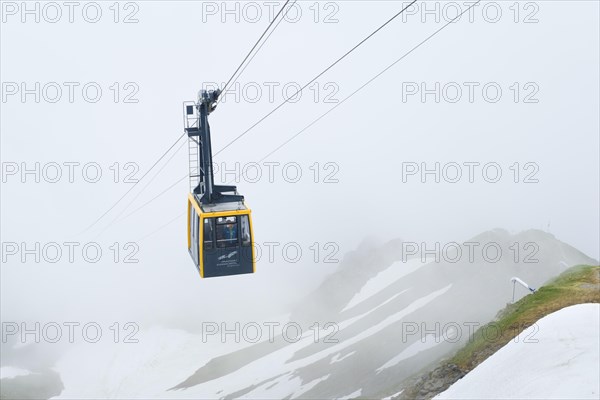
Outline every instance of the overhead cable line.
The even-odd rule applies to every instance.
[[[298,136],[307,130],[327,115],[375,80],[420,47],[431,39],[449,25],[457,20],[465,13],[482,1],[478,0],[470,6],[427,37],[377,74],[366,82],[353,92],[323,114],[322,114],[302,129],[266,155],[257,162],[260,162],[264,160],[286,145]],[[187,176],[184,177],[159,194],[159,196],[174,187],[178,183],[185,179]],[[145,238],[157,232],[166,226],[175,221],[175,219],[165,225],[145,237]],[[155,200],[153,199],[152,199],[143,205],[144,206]]]
[[[336,60],[299,89],[291,96],[287,97],[284,101],[260,119],[214,154],[215,157],[245,135],[288,102],[323,75],[358,48],[400,15],[415,3],[418,0],[414,0],[407,5],[371,33],[357,44]]]
[[[184,133],[179,136],[175,142],[161,155],[147,171],[143,174],[141,178],[136,181],[117,201],[102,214],[90,225],[81,233],[84,233],[91,229],[94,226],[105,216],[117,206],[136,186],[140,182],[142,181],[171,150],[183,137],[186,134]]]
[[[171,150],[184,136],[185,131],[154,163],[142,176],[138,181],[137,181],[113,204],[82,232],[83,233],[87,232],[93,227],[112,210],[135,188],[138,183],[142,181]],[[263,39],[271,27],[281,14],[287,5],[292,0],[287,0],[285,4],[273,19],[262,34],[233,74],[223,88],[223,93],[229,84],[235,76],[242,66],[246,67],[249,63],[244,66],[244,64]],[[252,57],[253,59],[262,46],[261,44],[256,53]],[[280,24],[278,23],[276,27]]]
[[[252,54],[271,27],[281,14],[287,5],[291,0],[287,0],[283,6],[275,16],[269,24],[265,30],[251,49],[240,64],[224,86],[222,92],[224,93],[229,85],[245,63]],[[262,44],[258,49],[256,53],[258,52],[262,46]],[[280,24],[278,23],[275,28]],[[256,54],[251,57],[253,58]]]
[[[297,95],[349,55],[398,17],[416,2],[418,0],[414,0],[404,7],[354,46],[313,78],[303,86],[268,113],[235,138],[214,154],[215,157],[226,149],[279,109]],[[184,176],[168,188],[136,209],[125,217],[126,218],[147,205],[173,187],[186,178]],[[236,70],[225,86],[224,89],[226,88],[245,61],[255,48],[253,47],[244,60]],[[285,7],[285,5],[276,16],[277,17]],[[270,27],[276,18],[275,17],[269,26]],[[265,35],[263,34],[261,38]]]

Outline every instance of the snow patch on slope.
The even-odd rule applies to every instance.
[[[58,398],[171,398],[175,399],[192,398],[219,398],[240,391],[245,391],[240,396],[246,398],[282,398],[287,396],[300,397],[318,384],[328,379],[329,375],[304,383],[294,372],[323,359],[342,361],[340,355],[351,346],[376,334],[382,330],[423,307],[449,290],[452,284],[421,297],[387,318],[363,331],[309,356],[294,361],[290,361],[297,352],[314,343],[314,330],[306,331],[298,341],[254,360],[234,371],[185,390],[166,391],[172,382],[178,382],[194,373],[201,364],[220,354],[225,354],[246,346],[238,343],[220,343],[220,337],[211,337],[216,341],[207,343],[199,336],[171,329],[155,328],[140,332],[140,342],[135,344],[116,344],[93,346],[79,346],[58,362],[57,369],[65,383],[65,389]],[[349,319],[339,324],[340,331],[374,311],[371,311]],[[322,338],[331,333],[331,329],[318,331],[318,337]],[[82,357],[93,359],[95,363],[81,363]]]
[[[338,353],[334,355],[331,359],[330,364],[333,364],[341,361],[351,356],[357,352],[355,351],[353,351],[349,353],[341,357],[340,358],[341,353]]]
[[[356,398],[360,396],[362,392],[362,389],[360,389],[356,391],[347,395],[338,398],[338,400],[347,400]]]
[[[449,290],[453,285],[449,285],[439,290],[431,293],[418,299],[403,309],[393,314],[376,325],[369,328],[358,334],[314,354],[292,362],[288,362],[295,352],[314,343],[313,332],[307,332],[300,341],[289,345],[264,357],[258,359],[230,374],[222,376],[203,385],[203,393],[211,392],[211,388],[223,387],[224,384],[227,388],[251,386],[253,382],[260,381],[283,371],[291,373],[296,370],[310,365],[327,357],[340,352],[350,346],[375,334],[429,303]],[[300,380],[289,380],[289,373],[272,381],[278,383],[270,386],[266,391],[264,387],[258,387],[243,396],[247,398],[278,398],[283,393],[288,393],[292,391],[296,394],[305,391],[305,386],[310,384],[301,385]],[[348,320],[340,325],[340,330],[349,325]],[[193,387],[187,390],[193,392],[198,389]]]
[[[582,304],[564,308],[545,317],[519,335],[444,392],[434,399],[514,399],[533,398],[556,399],[598,399],[600,395],[600,365],[598,361],[600,354],[600,304]]]
[[[407,260],[406,262],[398,261],[380,272],[375,276],[367,281],[361,289],[350,301],[342,311],[342,312],[348,310],[383,290],[394,283],[401,278],[416,270],[428,262],[423,263],[420,258]]]
[[[384,398],[381,400],[393,400],[391,399],[395,398],[401,394],[404,390],[400,390],[400,391],[390,396]]]
[[[8,367],[1,367],[0,370],[0,379],[11,378],[13,378],[19,376],[25,376],[31,374],[31,372],[27,370],[19,368],[7,366]]]
[[[394,366],[407,359],[421,352],[432,348],[446,341],[455,341],[457,338],[455,328],[450,328],[444,334],[440,336],[433,334],[429,334],[425,336],[420,340],[413,343],[393,358],[377,369],[375,373],[379,373],[385,369]]]

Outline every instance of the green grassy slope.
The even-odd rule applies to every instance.
[[[473,335],[469,342],[452,357],[444,361],[435,369],[410,380],[398,398],[403,399],[429,399],[444,391],[451,385],[505,345],[517,335],[543,317],[568,306],[585,303],[600,303],[600,266],[576,266],[566,271],[552,281],[543,286],[533,294],[525,296],[521,300],[509,305],[498,314],[495,320],[479,328]],[[389,393],[397,393],[400,388],[390,388]]]

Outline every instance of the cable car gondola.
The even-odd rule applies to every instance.
[[[209,91],[201,90],[197,103],[191,102],[184,103],[184,117],[185,131],[188,137],[190,192],[188,196],[187,215],[187,246],[192,259],[202,278],[254,273],[255,269],[254,246],[251,211],[245,204],[243,196],[238,194],[236,186],[214,184],[211,142],[208,115],[215,109],[221,90]]]

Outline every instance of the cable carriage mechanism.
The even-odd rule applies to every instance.
[[[197,103],[191,102],[184,102],[184,119],[185,131],[188,137],[190,192],[188,196],[187,242],[190,255],[202,278],[255,273],[254,244],[252,228],[251,211],[244,203],[244,197],[238,194],[236,186],[214,184],[210,128],[208,122],[208,116],[216,107],[221,90],[209,91],[201,90]]]

